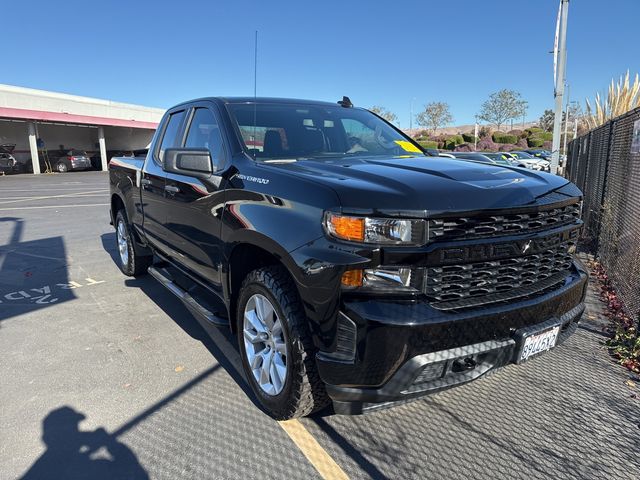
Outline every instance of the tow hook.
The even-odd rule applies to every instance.
[[[452,369],[453,372],[457,373],[474,369],[477,365],[476,361],[471,357],[467,357],[463,359],[457,359],[453,362]]]

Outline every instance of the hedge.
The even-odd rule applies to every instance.
[[[527,140],[527,142],[529,147],[531,148],[535,148],[542,147],[544,143],[544,140],[540,138],[536,137],[532,137]]]
[[[451,139],[445,141],[444,144],[444,149],[450,150],[454,150],[457,144],[455,138],[451,138]]]
[[[543,132],[543,129],[538,127],[530,127],[526,129],[525,128],[525,132],[529,134],[531,136],[534,134],[538,133]]]
[[[471,134],[463,133],[462,135],[463,141],[469,143],[473,143],[477,141],[478,139],[475,135]]]
[[[456,146],[457,145],[464,143],[464,141],[463,136],[458,134],[458,135],[449,136],[447,139],[448,142],[454,142]]]
[[[544,141],[552,141],[553,139],[553,132],[543,132],[536,134],[535,137],[540,138]]]
[[[514,135],[511,135],[497,132],[492,135],[492,138],[495,143],[506,144],[514,144],[518,141],[518,137]]]
[[[438,142],[434,141],[418,141],[417,143],[424,148],[435,149],[439,148],[438,147]]]

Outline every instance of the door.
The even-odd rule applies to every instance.
[[[195,104],[189,112],[184,143],[184,148],[208,148],[211,156],[213,174],[207,178],[201,178],[169,172],[166,177],[165,200],[169,241],[174,252],[172,257],[207,281],[209,285],[221,296],[221,269],[222,247],[220,236],[222,226],[220,217],[224,203],[226,180],[221,174],[225,168],[228,155],[215,105],[204,102]]]
[[[166,149],[179,146],[182,141],[183,126],[187,110],[183,108],[170,113],[162,128],[164,129],[161,136],[152,146],[143,168],[140,181],[142,209],[144,213],[143,226],[147,240],[156,248],[167,253],[168,249],[167,243],[168,239],[166,224],[165,188],[166,174],[162,168],[163,155]]]

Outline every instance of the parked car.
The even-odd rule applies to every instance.
[[[75,170],[86,170],[92,168],[91,160],[84,150],[71,149],[66,151],[48,151],[48,157],[52,170],[62,173]],[[46,164],[43,158],[40,159],[41,169],[43,170],[47,168]]]
[[[23,170],[23,165],[16,160],[12,154],[15,148],[16,144],[2,144],[0,147],[0,173],[6,174],[17,173],[21,173]]]
[[[147,272],[178,297],[203,324],[229,327],[236,335],[245,378],[259,403],[277,420],[311,414],[332,402],[336,413],[357,414],[469,382],[510,363],[521,364],[559,344],[574,332],[584,309],[587,272],[573,255],[582,225],[580,217],[581,191],[564,177],[502,166],[483,155],[484,163],[426,156],[412,139],[367,110],[354,107],[347,98],[338,103],[247,97],[199,99],[170,108],[161,120],[146,158],[116,157],[109,162],[110,210],[117,260],[124,275],[137,276]],[[521,389],[520,383],[509,386],[507,378],[501,388]]]
[[[514,151],[509,153],[513,154],[520,162],[525,164],[528,168],[539,171],[550,172],[550,162],[545,159],[541,157],[536,157],[532,155],[525,151]]]
[[[528,149],[523,151],[535,157],[544,159],[545,160],[550,160],[551,158],[552,153],[550,151],[543,149]]]
[[[495,165],[512,166],[510,162],[503,158],[482,152],[452,152],[452,156],[457,159],[470,160],[483,163],[493,164]]]
[[[527,166],[525,165],[512,155],[511,155],[506,152],[483,152],[484,155],[494,160],[498,161],[506,161],[509,165],[524,168]]]

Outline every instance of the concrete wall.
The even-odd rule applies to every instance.
[[[109,150],[132,150],[145,149],[149,144],[156,130],[151,130],[135,128],[119,127],[104,127],[106,147]]]
[[[158,123],[164,113],[164,109],[143,106],[93,98],[7,85],[0,84],[0,107],[63,113],[100,117]]]

